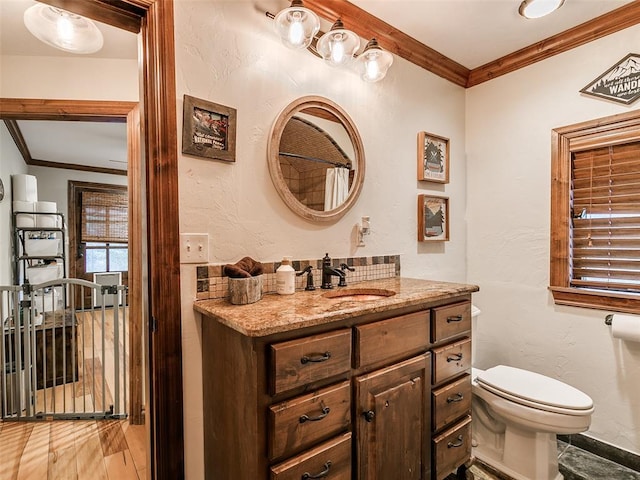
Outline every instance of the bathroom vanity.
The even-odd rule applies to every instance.
[[[258,303],[239,306],[220,300],[196,301],[194,309],[203,314],[202,325],[205,472],[207,479],[241,479],[302,480],[320,478],[373,480],[442,479],[470,458],[471,448],[471,338],[471,294],[478,290],[477,286],[400,278],[364,282],[344,289],[304,291],[289,296],[267,295]]]

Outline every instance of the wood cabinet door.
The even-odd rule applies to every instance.
[[[430,355],[428,353],[356,378],[357,417],[356,422],[358,478],[362,480],[425,480],[430,478]]]

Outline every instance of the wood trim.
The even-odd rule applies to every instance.
[[[65,163],[41,160],[37,159],[31,159],[30,161],[26,162],[28,165],[62,169],[66,169],[80,171],[84,171],[96,173],[102,173],[116,175],[127,175],[127,170],[114,169],[90,166],[86,165]]]
[[[29,165],[32,158],[25,140],[19,127],[16,120],[12,119],[4,119],[4,123],[16,146],[26,165]]]
[[[144,233],[146,229],[143,218],[144,195],[145,191],[143,185],[144,177],[141,161],[130,162],[128,173],[129,219],[129,289],[128,293],[130,326],[129,335],[130,362],[129,397],[130,413],[129,422],[134,425],[141,425],[145,423],[144,408],[144,394],[143,390],[144,380],[144,331],[143,327],[144,313],[143,285],[144,239]],[[142,153],[140,115],[140,108],[136,107],[130,111],[127,117],[127,131],[128,159],[142,159]]]
[[[77,121],[112,122],[124,123],[130,111],[137,106],[137,102],[115,101],[62,100],[50,99],[1,98],[0,103],[0,118],[5,119],[56,120]]]
[[[571,259],[569,247],[570,229],[570,196],[571,162],[572,152],[586,149],[585,145],[591,148],[640,140],[640,110],[633,111],[580,123],[552,130],[551,208],[550,257],[550,288],[556,304],[635,313],[640,313],[640,297],[612,292],[586,290],[569,286],[571,271]]]
[[[462,65],[420,42],[401,31],[351,3],[345,0],[305,0],[305,6],[332,23],[340,17],[346,28],[350,29],[361,37],[367,39],[376,38],[381,47],[407,60],[412,63],[460,86],[465,87],[470,70]]]
[[[151,440],[151,460],[154,477],[161,480],[172,480],[184,478],[184,445],[183,412],[181,301],[180,290],[177,123],[176,114],[175,57],[173,0],[150,0],[142,28],[144,108],[141,112],[143,129],[145,133],[147,228],[149,276],[149,318],[156,327],[150,334],[149,349],[150,400],[149,405]]]
[[[559,54],[640,23],[640,0],[637,0],[594,19],[495,60],[470,71],[466,85],[467,89],[474,86]]]

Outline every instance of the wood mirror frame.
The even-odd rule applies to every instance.
[[[341,107],[331,100],[318,96],[306,96],[295,100],[285,107],[276,120],[271,131],[268,146],[268,164],[271,177],[277,191],[287,206],[295,213],[309,220],[324,222],[337,220],[343,216],[355,203],[360,193],[364,182],[365,168],[365,160],[363,144],[360,136],[353,121]],[[280,144],[285,127],[292,117],[306,109],[318,109],[338,119],[346,131],[351,141],[354,153],[355,175],[347,199],[338,207],[328,211],[321,211],[312,209],[301,203],[290,190],[280,167]]]

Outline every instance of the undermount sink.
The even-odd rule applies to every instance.
[[[325,298],[338,299],[345,301],[370,301],[392,296],[396,294],[395,291],[385,289],[369,288],[345,288],[331,291],[322,294]]]

